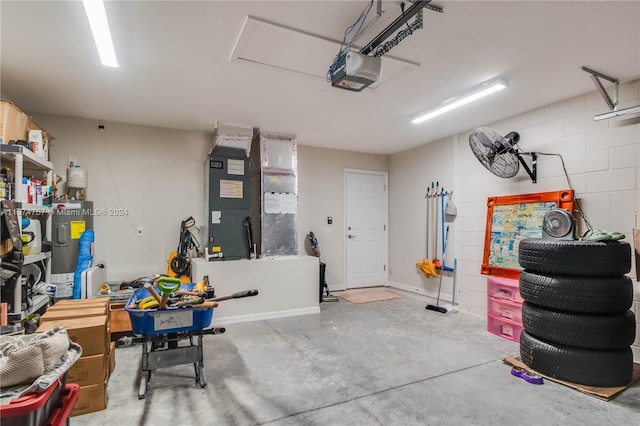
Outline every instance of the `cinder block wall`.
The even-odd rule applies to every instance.
[[[633,244],[633,229],[640,226],[640,117],[636,114],[607,120],[595,121],[593,116],[608,111],[607,107],[599,93],[594,92],[487,125],[503,134],[513,131],[520,132],[521,138],[519,146],[526,151],[532,151],[562,154],[571,183],[589,221],[594,228],[613,230],[625,233],[627,242]],[[477,161],[467,145],[470,132],[457,135],[456,164],[455,168],[458,199],[457,237],[456,254],[459,260],[460,299],[463,310],[484,316],[486,312],[486,277],[480,274],[484,241],[484,228],[486,217],[486,200],[488,196],[496,196],[560,190],[568,187],[559,157],[540,156],[538,162],[538,183],[533,184],[523,170],[513,179],[502,179],[494,176]],[[640,104],[640,80],[620,85],[619,97],[621,109]],[[640,361],[640,286],[634,268],[629,275],[634,279],[634,309],[637,325],[637,337],[633,348],[635,361]],[[579,217],[579,235],[587,229],[583,222]]]
[[[534,185],[523,170],[514,178],[504,179],[495,176],[483,167],[470,150],[468,142],[470,131],[458,134],[390,156],[389,168],[390,190],[390,268],[389,285],[405,290],[436,297],[438,279],[424,277],[414,264],[425,255],[426,186],[433,180],[443,180],[448,189],[453,188],[453,200],[458,208],[458,215],[451,223],[451,232],[447,246],[447,259],[457,259],[457,297],[461,310],[482,317],[487,317],[487,277],[480,274],[484,250],[484,240],[488,197],[562,190],[569,188],[560,159],[556,156],[538,156],[538,182]],[[485,125],[503,134],[516,130],[522,136],[519,145],[524,151],[559,154],[563,157],[571,184],[589,221],[594,228],[614,230],[624,233],[631,244],[633,228],[640,228],[640,115],[633,115],[595,122],[594,116],[609,110],[600,94],[593,92]],[[640,80],[620,85],[619,93],[620,109],[640,104]],[[634,268],[630,274],[634,280],[634,310],[638,326],[634,352],[635,361],[640,361],[640,288]],[[450,300],[452,289],[452,274],[444,274],[443,295],[446,301]],[[587,229],[579,218],[579,236]]]

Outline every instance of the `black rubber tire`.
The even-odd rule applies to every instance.
[[[548,343],[534,337],[523,330],[520,337],[520,353],[522,361],[528,366],[541,374],[554,378],[578,384],[602,387],[626,386],[631,380],[633,371],[633,355],[630,347],[614,351],[596,351]]]
[[[579,314],[552,310],[532,304],[524,301],[522,308],[522,323],[525,330],[531,335],[548,342],[579,348],[598,350],[613,350],[628,347],[634,342],[636,327],[634,313],[628,310],[621,314],[607,315],[599,315]]]
[[[518,257],[520,266],[529,271],[550,274],[578,276],[620,276],[629,272],[631,268],[631,247],[629,243],[620,241],[601,242],[572,240],[559,240],[525,239],[519,242]]]
[[[557,310],[570,311],[580,313],[604,314],[621,313],[629,309],[633,302],[633,284],[631,278],[626,276],[610,277],[581,277],[537,274],[529,271],[521,271],[519,285],[521,297],[526,301],[541,306]]]

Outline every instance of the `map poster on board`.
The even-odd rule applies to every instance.
[[[524,204],[496,205],[493,210],[489,256],[489,265],[505,268],[516,269],[522,269],[518,262],[518,244],[520,240],[528,238],[542,238],[542,220],[545,214],[556,207],[557,203],[553,202],[541,202]]]
[[[573,191],[569,190],[503,196],[487,197],[487,215],[484,242],[483,262],[481,268],[481,274],[518,279],[522,269],[519,265],[518,258],[519,242],[526,238],[542,238],[542,226],[544,215],[549,211],[557,208],[573,211]]]

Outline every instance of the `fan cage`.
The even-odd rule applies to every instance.
[[[513,148],[510,149],[501,153],[493,150],[478,142],[473,136],[469,140],[471,150],[480,162],[491,172],[495,175],[502,178],[509,178],[513,177],[518,173],[520,164],[518,159],[518,155]]]

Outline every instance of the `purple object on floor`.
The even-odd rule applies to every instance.
[[[529,383],[539,385],[543,384],[544,382],[542,377],[537,375],[531,375],[527,372],[522,370],[520,370],[515,367],[511,369],[511,374],[517,377],[519,377]]]

